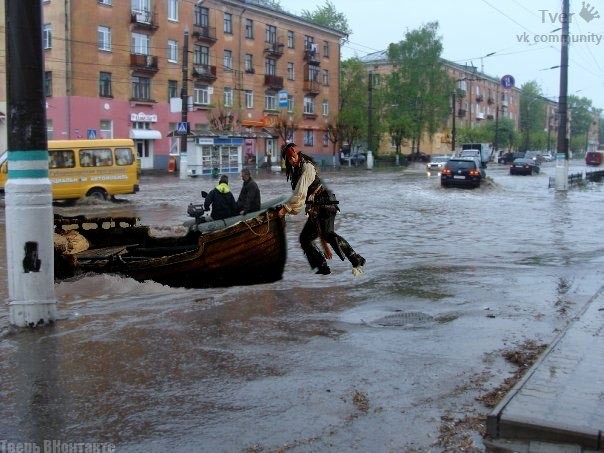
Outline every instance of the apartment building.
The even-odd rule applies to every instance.
[[[432,137],[424,137],[421,144],[421,151],[431,154],[451,154],[454,137],[454,130],[463,127],[474,127],[487,121],[496,121],[502,118],[510,118],[518,129],[520,106],[520,90],[515,86],[508,88],[502,87],[501,79],[490,76],[478,71],[476,67],[457,64],[443,59],[444,68],[455,82],[456,90],[451,95],[452,112],[446,125]],[[367,55],[360,60],[377,76],[389,74],[392,70],[392,65],[389,61],[385,50]],[[389,137],[382,137],[378,150],[381,154],[388,154],[394,152],[394,147]],[[402,148],[404,153],[411,153],[410,144]],[[458,140],[455,145],[460,145]]]
[[[336,31],[315,25],[290,14],[265,7],[252,0],[99,0],[93,1],[43,0],[43,43],[45,59],[45,85],[48,139],[103,138],[131,138],[135,140],[143,169],[167,169],[170,155],[179,154],[181,143],[178,134],[186,120],[190,133],[187,149],[204,146],[220,155],[225,153],[244,154],[243,161],[262,163],[266,155],[277,154],[282,141],[272,126],[276,118],[287,116],[296,126],[291,137],[305,152],[328,153],[327,126],[330,115],[337,112],[339,97],[340,42],[343,35]],[[183,93],[187,108],[182,108]]]

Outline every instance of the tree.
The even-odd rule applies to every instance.
[[[388,76],[385,90],[390,106],[386,108],[386,117],[389,122],[388,129],[398,136],[412,139],[412,152],[420,153],[422,135],[432,136],[445,125],[450,113],[450,94],[453,88],[453,84],[442,63],[441,55],[443,48],[440,37],[437,36],[438,22],[431,22],[416,30],[406,33],[405,39],[397,44],[389,44],[388,57],[394,68],[392,73]]]
[[[588,134],[590,126],[594,120],[595,112],[591,100],[587,98],[570,95],[568,98],[568,104],[570,123],[571,149],[577,150],[582,149],[587,150],[588,144]]]
[[[352,58],[342,62],[340,88],[341,91],[339,111],[336,117],[330,122],[332,133],[337,133],[337,139],[341,146],[345,144],[349,145],[352,149],[354,145],[366,136],[368,117],[368,74],[366,68],[358,58]]]
[[[521,86],[520,103],[520,132],[523,138],[522,144],[520,148],[522,152],[531,149],[539,149],[543,147],[542,145],[546,140],[546,132],[543,131],[546,126],[545,111],[545,100],[543,97],[541,88],[536,81],[529,81]]]
[[[318,25],[336,30],[346,35],[352,34],[346,17],[344,14],[337,11],[334,4],[330,0],[325,0],[325,4],[322,6],[317,6],[314,11],[304,10],[301,11],[301,18]]]

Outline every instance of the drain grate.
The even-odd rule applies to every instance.
[[[391,327],[418,326],[428,324],[433,322],[436,320],[431,316],[421,312],[399,312],[385,316],[374,321],[370,324],[386,327]]]

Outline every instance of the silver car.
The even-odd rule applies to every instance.
[[[433,173],[441,173],[450,157],[442,156],[431,156],[430,161],[426,165],[427,172],[430,174]]]

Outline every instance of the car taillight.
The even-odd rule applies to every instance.
[[[528,169],[530,167],[528,166],[530,165],[526,164],[525,163],[524,168]]]
[[[442,170],[442,174],[446,175],[450,175],[452,173],[451,169],[447,168],[446,168]]]
[[[471,169],[469,172],[470,175],[473,176],[477,176],[481,173],[479,171],[475,169]]]

